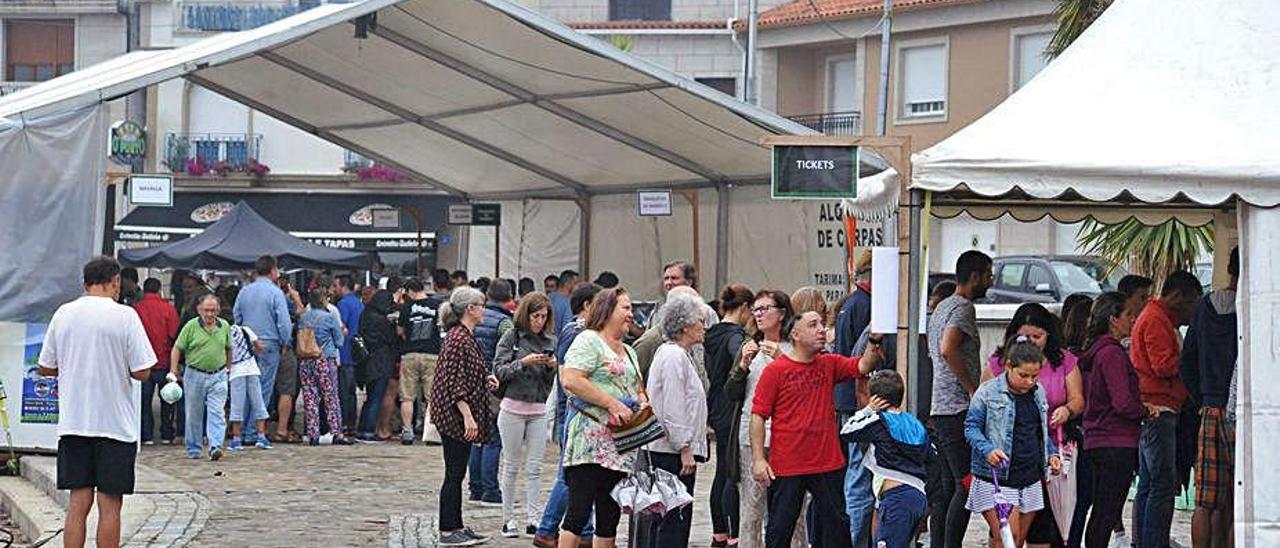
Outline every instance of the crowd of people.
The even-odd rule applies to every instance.
[[[709,509],[712,538],[690,540],[693,505],[632,522],[634,544],[658,548],[709,544],[713,547],[910,547],[927,529],[931,547],[960,547],[972,513],[980,513],[991,530],[990,545],[1001,547],[999,501],[1014,505],[1007,521],[1015,545],[1104,547],[1128,538],[1139,548],[1168,547],[1174,498],[1195,465],[1196,503],[1192,532],[1196,548],[1225,546],[1231,530],[1236,334],[1234,300],[1239,260],[1232,252],[1230,286],[1203,297],[1200,282],[1184,271],[1169,274],[1155,299],[1152,279],[1127,276],[1116,292],[1068,297],[1059,315],[1036,303],[1018,307],[999,346],[983,360],[975,306],[992,283],[992,260],[972,250],[956,260],[955,279],[932,288],[921,365],[933,378],[921,408],[906,412],[906,381],[896,372],[896,336],[871,333],[870,255],[858,259],[854,289],[840,302],[828,304],[814,287],[787,292],[729,283],[710,304],[699,297],[695,267],[679,260],[662,268],[664,299],[643,330],[637,327],[630,293],[608,271],[587,283],[573,270],[546,277],[539,292],[531,279],[469,281],[465,272],[435,271],[425,278],[389,278],[361,287],[349,275],[312,275],[301,292],[281,275],[273,256],[258,258],[251,283],[209,291],[199,279],[183,277],[177,307],[161,296],[162,283],[100,257],[85,267],[86,297],[62,307],[51,322],[40,359],[41,373],[58,376],[64,401],[59,452],[59,487],[73,489],[71,515],[87,514],[96,488],[101,512],[118,514],[118,496],[132,491],[132,455],[123,460],[121,444],[185,441],[187,457],[211,459],[281,443],[334,444],[386,441],[440,445],[444,472],[439,499],[440,546],[469,546],[489,540],[464,524],[463,480],[474,504],[502,506],[502,537],[531,536],[536,547],[614,546],[622,511],[610,491],[640,466],[668,471],[692,494],[702,466],[712,459]],[[128,384],[75,363],[84,352],[103,351],[111,336],[127,342],[113,359],[144,385],[142,411],[124,417],[112,392],[87,397],[86,383]],[[1078,503],[1071,510],[1047,506],[1045,482],[1063,470],[1062,448],[1072,442],[1083,452],[1074,462]],[[153,415],[153,395],[172,380],[183,385],[182,402],[161,401],[159,421]],[[543,458],[548,440],[560,448],[553,481],[543,497]],[[627,439],[644,420],[660,425],[662,435],[641,448]],[[1138,480],[1131,530],[1125,533],[1120,520],[1133,476]],[[1061,531],[1053,513],[1066,511],[1071,527]],[[112,411],[85,417],[94,404]]]

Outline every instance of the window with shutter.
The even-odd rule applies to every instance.
[[[671,20],[671,0],[609,0],[609,20],[614,21],[636,20],[665,21]]]
[[[1047,65],[1049,61],[1046,51],[1053,34],[1052,32],[1041,32],[1037,33],[1021,34],[1014,37],[1014,48],[1013,87],[1015,91],[1027,83]]]
[[[926,45],[902,47],[899,51],[900,97],[898,107],[898,118],[903,119],[921,118],[942,116],[946,114],[948,82],[948,63],[947,46],[944,42]]]
[[[5,50],[5,80],[19,82],[35,82],[48,80],[73,71],[75,60],[74,33],[75,27],[74,20],[28,19],[9,19],[4,22]]]

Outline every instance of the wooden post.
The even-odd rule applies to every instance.
[[[703,273],[700,263],[700,206],[698,190],[694,189],[683,189],[674,191],[684,198],[690,205],[692,209],[692,231],[693,245],[692,262],[696,272],[700,275]],[[719,289],[712,288],[713,293]]]

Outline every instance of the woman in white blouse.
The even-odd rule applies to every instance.
[[[692,346],[703,343],[705,331],[702,303],[690,296],[679,295],[668,300],[664,307],[663,321],[660,327],[665,342],[656,352],[648,374],[647,390],[655,415],[665,429],[666,436],[648,445],[652,465],[676,474],[692,494],[694,489],[696,462],[705,461],[707,454],[707,399],[690,353]],[[648,546],[654,548],[688,545],[693,505],[687,505],[651,522]]]

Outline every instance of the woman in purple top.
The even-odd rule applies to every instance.
[[[1026,303],[1017,309],[1006,331],[1005,340],[1010,341],[1022,336],[1034,343],[1045,354],[1045,362],[1040,370],[1038,384],[1044,390],[1047,406],[1050,433],[1061,432],[1062,439],[1083,442],[1079,419],[1086,408],[1082,375],[1077,368],[1077,357],[1065,348],[1064,338],[1058,318],[1040,304]],[[1064,544],[1063,535],[1058,529],[1051,507],[1046,506],[1042,511],[1038,512],[1028,532],[1027,541],[1028,545],[1045,545],[1060,546]],[[991,357],[982,377],[982,381],[997,377],[1004,372],[1003,348],[999,348]],[[1056,445],[1062,440],[1054,439]]]
[[[1080,366],[1087,378],[1088,394],[1084,416],[1085,440],[1085,458],[1092,466],[1092,509],[1085,533],[1086,548],[1106,547],[1110,540],[1112,528],[1120,519],[1132,476],[1137,467],[1139,434],[1143,419],[1153,414],[1154,408],[1145,406],[1140,399],[1137,376],[1126,350],[1119,341],[1129,336],[1135,319],[1133,310],[1125,305],[1125,296],[1112,291],[1099,296],[1092,308],[1085,352],[1080,359]]]

